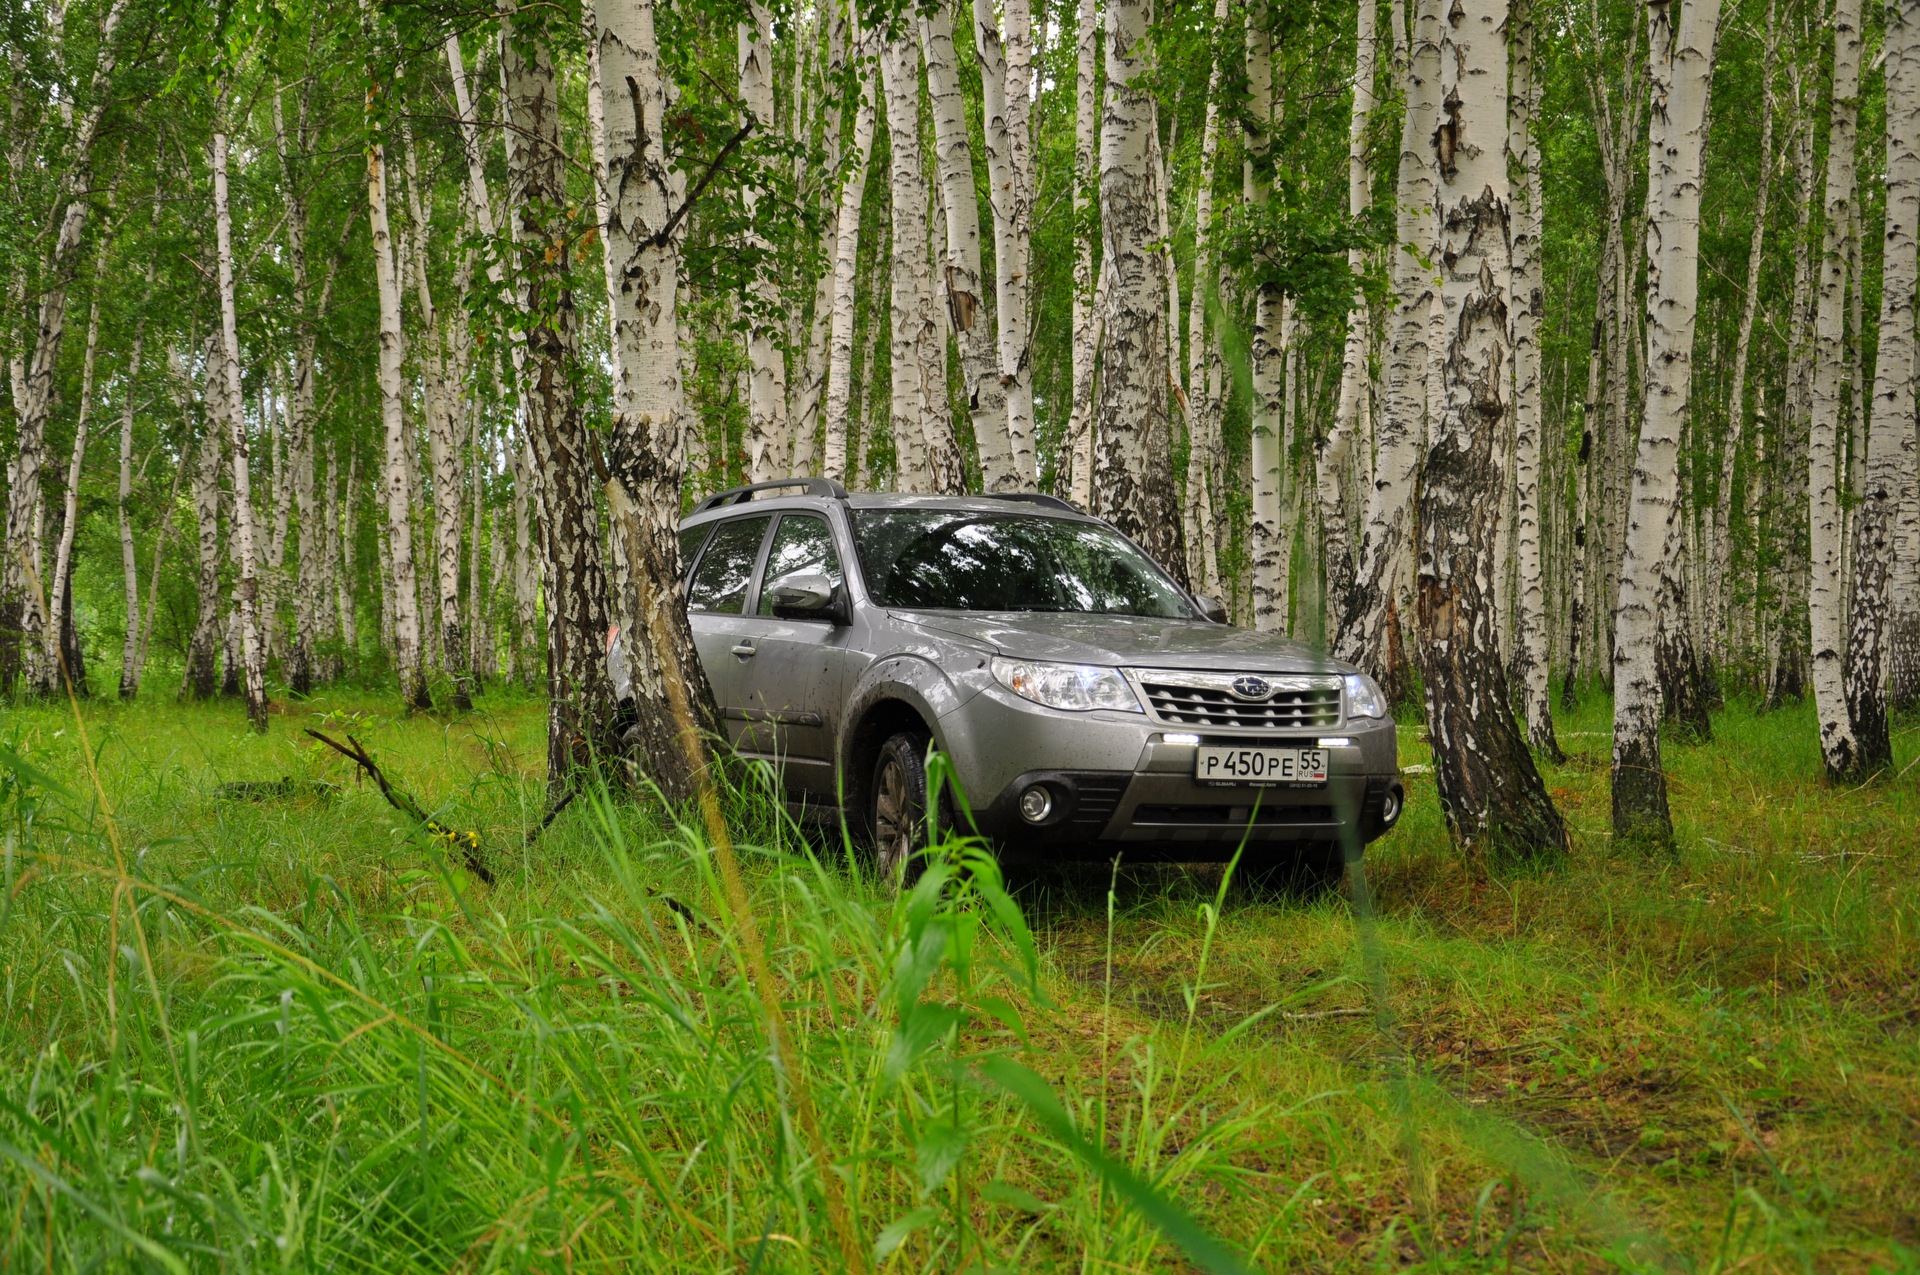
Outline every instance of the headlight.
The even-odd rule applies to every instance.
[[[1383,718],[1388,715],[1388,705],[1384,693],[1372,678],[1364,674],[1351,674],[1344,677],[1347,716],[1355,717]]]
[[[1103,709],[1138,712],[1143,711],[1130,686],[1117,670],[1105,667],[1024,661],[995,657],[990,662],[991,671],[1001,684],[1025,699],[1051,708],[1076,711]]]

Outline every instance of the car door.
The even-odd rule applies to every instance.
[[[773,518],[764,514],[723,521],[713,531],[687,583],[687,612],[695,644],[731,740],[738,747],[751,747],[741,737],[746,723],[743,676],[755,652],[755,637],[763,621],[746,613],[750,588]]]
[[[851,629],[828,617],[776,616],[769,595],[770,584],[791,573],[810,572],[827,576],[839,590],[845,588],[840,552],[827,518],[808,512],[785,512],[772,534],[757,592],[755,652],[743,674],[743,698],[756,751],[779,760],[789,787],[825,798],[834,798],[834,751],[845,693]]]

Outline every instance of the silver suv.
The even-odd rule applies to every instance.
[[[950,814],[992,840],[1004,855],[1030,859],[1224,861],[1244,842],[1243,869],[1250,876],[1337,880],[1345,842],[1360,846],[1389,830],[1402,810],[1394,725],[1380,689],[1365,675],[1296,642],[1227,625],[1219,603],[1186,593],[1126,536],[1058,499],[1042,495],[951,497],[850,493],[823,479],[756,484],[705,498],[681,525],[687,604],[693,636],[737,754],[776,767],[797,810],[845,817],[872,840],[883,873],[906,870],[926,819],[928,748],[945,755],[955,782]]]

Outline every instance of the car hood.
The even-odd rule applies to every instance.
[[[1013,613],[902,611],[892,612],[897,619],[929,630],[975,640],[1011,658],[1134,667],[1169,667],[1223,671],[1296,672],[1350,672],[1352,667],[1333,660],[1312,646],[1275,635],[1206,621],[1076,613],[1021,612]]]

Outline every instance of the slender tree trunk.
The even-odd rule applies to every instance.
[[[606,82],[627,90],[603,101],[608,162],[605,183],[613,198],[606,242],[621,289],[609,298],[615,317],[614,417],[607,491],[613,520],[628,557],[635,597],[626,601],[634,641],[627,646],[639,722],[629,733],[642,768],[671,795],[683,799],[694,791],[695,776],[681,745],[679,730],[690,726],[709,739],[719,734],[720,720],[685,619],[677,532],[683,439],[677,347],[680,244],[668,221],[675,206],[688,198],[683,176],[672,168],[663,143],[667,89],[655,36],[651,0],[600,8],[600,54]],[[667,679],[681,682],[697,721],[677,724],[668,706]]]
[[[1094,222],[1098,178],[1097,159],[1098,116],[1097,65],[1100,31],[1097,0],[1077,0],[1075,98],[1076,112],[1073,188],[1074,263],[1071,320],[1071,408],[1068,434],[1071,462],[1069,498],[1080,509],[1091,509],[1094,441],[1093,430],[1093,397],[1100,308],[1095,303]]]
[[[1847,675],[1848,705],[1857,748],[1853,770],[1860,775],[1888,768],[1893,762],[1888,720],[1888,680],[1893,632],[1891,608],[1898,502],[1920,482],[1914,419],[1915,332],[1914,293],[1920,274],[1915,225],[1920,222],[1920,0],[1888,0],[1886,15],[1886,213],[1881,300],[1866,478],[1857,517],[1854,609]]]
[[[239,566],[235,592],[244,695],[250,727],[258,734],[267,731],[267,710],[264,680],[265,660],[259,614],[258,550],[251,493],[250,452],[246,428],[237,325],[231,220],[228,193],[228,137],[224,127],[228,85],[223,78],[216,92],[212,160],[218,279],[225,384],[223,398],[230,444],[233,506],[233,543]]]
[[[1408,571],[1408,525],[1417,472],[1426,439],[1430,314],[1436,305],[1434,269],[1421,263],[1437,260],[1434,172],[1428,150],[1438,111],[1439,51],[1442,0],[1420,0],[1405,68],[1406,87],[1397,178],[1396,244],[1391,261],[1395,301],[1386,360],[1385,410],[1376,432],[1376,450],[1357,580],[1347,609],[1339,615],[1334,648],[1337,657],[1358,664],[1374,676],[1396,703],[1407,695],[1404,660],[1395,657],[1399,637],[1400,605]]]
[[[866,34],[856,32],[854,62],[864,70],[858,81],[859,102],[855,109],[851,153],[840,192],[833,264],[822,474],[837,482],[849,481],[849,429],[851,420],[858,254],[867,170],[875,128],[875,101],[877,85],[871,71]]]
[[[1114,281],[1107,298],[1105,361],[1099,389],[1094,485],[1097,509],[1165,568],[1183,579],[1186,573],[1176,489],[1172,469],[1166,357],[1163,256],[1154,249],[1158,239],[1149,133],[1152,126],[1152,100],[1148,85],[1149,55],[1146,45],[1149,0],[1108,0],[1106,11],[1106,66],[1108,90],[1101,135],[1101,205],[1106,259],[1111,263]]]
[[[1780,39],[1776,0],[1770,0],[1765,27],[1762,79],[1762,115],[1760,165],[1748,254],[1743,305],[1735,345],[1731,385],[1728,398],[1729,424],[1720,454],[1719,498],[1710,509],[1711,528],[1704,630],[1720,663],[1724,663],[1733,655],[1726,622],[1730,612],[1729,582],[1733,553],[1731,532],[1737,461],[1745,434],[1747,380],[1753,331],[1758,313],[1761,272],[1774,166],[1775,100],[1772,86]]]
[[[1508,148],[1510,169],[1517,169],[1513,218],[1512,334],[1515,375],[1513,480],[1518,584],[1517,627],[1514,649],[1522,676],[1522,715],[1530,745],[1555,762],[1562,760],[1551,715],[1550,654],[1542,558],[1541,487],[1544,420],[1539,329],[1545,294],[1541,247],[1542,197],[1540,153],[1533,129],[1542,91],[1535,73],[1535,0],[1516,0]]]
[[[200,405],[201,426],[193,491],[198,537],[197,622],[188,645],[182,695],[201,700],[210,699],[217,691],[216,646],[218,640],[220,600],[219,556],[220,435],[223,423],[214,407],[219,392],[214,388],[224,376],[219,342],[207,342],[208,364]],[[175,374],[184,415],[191,397],[183,359],[176,363]]]
[[[1653,0],[1647,9],[1651,94],[1648,213],[1647,392],[1619,584],[1614,671],[1613,823],[1616,841],[1670,846],[1672,830],[1660,752],[1661,680],[1658,671],[1663,577],[1678,578],[1665,570],[1682,515],[1678,497],[1681,430],[1691,404],[1692,356],[1698,297],[1698,242],[1705,119],[1719,15],[1719,0],[1688,0],[1676,33],[1670,0]]]
[[[1218,422],[1208,384],[1209,352],[1206,317],[1215,274],[1212,245],[1221,87],[1226,64],[1216,55],[1210,69],[1194,205],[1195,215],[1194,263],[1189,302],[1186,388],[1189,440],[1184,511],[1189,575],[1196,589],[1212,595],[1220,591],[1217,549],[1215,543],[1212,491],[1214,459],[1218,449]],[[1226,29],[1228,14],[1227,0],[1215,0],[1211,36],[1217,43]]]
[[[979,212],[966,111],[948,8],[942,3],[922,18],[921,36],[934,122],[937,166],[945,215],[946,244],[942,268],[947,316],[959,344],[982,480],[987,491],[1021,490],[1032,484],[1021,480],[1007,423],[1007,395],[999,374],[997,353],[982,296]]]
[[[1841,578],[1840,430],[1842,426],[1842,383],[1848,373],[1845,334],[1848,281],[1848,224],[1856,192],[1856,140],[1861,51],[1860,0],[1836,0],[1833,16],[1834,57],[1825,195],[1825,233],[1820,260],[1808,460],[1809,538],[1809,615],[1812,674],[1823,758],[1829,777],[1838,782],[1857,775],[1862,753],[1848,710],[1843,627],[1845,606]]]
[[[1433,134],[1443,269],[1440,297],[1444,310],[1444,398],[1435,423],[1420,490],[1420,554],[1417,581],[1418,648],[1440,801],[1455,838],[1475,852],[1523,857],[1560,852],[1567,833],[1510,712],[1506,678],[1492,630],[1494,614],[1492,546],[1498,481],[1496,446],[1502,417],[1509,411],[1508,326],[1503,294],[1510,269],[1508,187],[1505,146],[1476,143],[1472,139],[1504,137],[1507,108],[1506,5],[1503,0],[1457,0],[1440,38],[1441,114]]]
[[[997,360],[1012,462],[1012,489],[1031,489],[1036,481],[1034,400],[1030,366],[1028,257],[1031,249],[1033,181],[1030,129],[1031,37],[1028,0],[1002,0],[1006,28],[1004,41],[994,10],[994,0],[973,0],[975,44],[982,85],[982,117],[995,241]]]
[[[783,449],[788,433],[786,413],[786,362],[777,340],[780,298],[774,279],[772,244],[755,223],[749,244],[764,255],[767,264],[757,274],[749,292],[747,351],[749,367],[747,474],[748,482],[766,481],[776,477],[787,459]],[[739,92],[749,121],[760,136],[772,136],[775,124],[775,75],[771,15],[765,4],[750,0],[747,11],[750,21],[737,24]],[[750,186],[743,193],[744,208],[751,223],[757,216],[761,191]],[[914,99],[917,106],[917,74]]]
[[[1370,389],[1371,313],[1364,291],[1356,281],[1344,345],[1338,403],[1331,427],[1316,446],[1316,485],[1325,555],[1326,615],[1335,622],[1354,611],[1356,570],[1347,514],[1345,477],[1352,460],[1353,442],[1366,408]],[[1357,0],[1356,64],[1353,77],[1348,150],[1348,214],[1354,220],[1363,216],[1371,202],[1371,170],[1368,155],[1368,123],[1374,106],[1378,45],[1375,0]],[[1349,248],[1348,266],[1357,281],[1366,269],[1366,250]],[[1371,470],[1371,455],[1361,457]]]
[[[1284,301],[1277,286],[1264,282],[1255,291],[1251,340],[1251,434],[1252,502],[1248,552],[1250,560],[1253,628],[1272,632],[1288,627],[1287,564],[1291,535],[1282,512],[1289,455],[1282,435],[1284,406]],[[1271,183],[1272,73],[1271,12],[1266,0],[1256,0],[1247,15],[1246,76],[1248,87],[1243,188],[1245,203],[1257,206],[1266,203]]]
[[[389,614],[393,632],[393,653],[401,700],[410,711],[431,707],[424,669],[411,519],[414,498],[407,459],[401,281],[389,221],[385,147],[376,137],[367,152],[370,227],[379,305],[378,375],[384,436],[386,540],[394,593]]]
[[[97,276],[90,306],[81,387],[73,444],[64,491],[60,541],[57,546],[53,576],[47,588],[50,612],[41,666],[54,681],[54,686],[40,688],[43,695],[56,692],[61,676],[62,656],[72,622],[70,605],[73,552],[79,508],[79,484],[89,439],[89,418],[94,386],[99,337],[101,279]],[[85,693],[79,670],[68,664],[65,675],[77,693]]]
[[[126,619],[119,690],[120,699],[130,702],[137,697],[141,678],[140,647],[140,594],[136,542],[129,503],[132,495],[135,405],[143,358],[145,325],[143,316],[137,323],[129,356],[120,419],[117,519],[121,546]],[[161,537],[161,529],[172,517],[171,503],[161,510],[156,526],[156,540]],[[185,465],[184,456],[175,467],[176,478]]]

